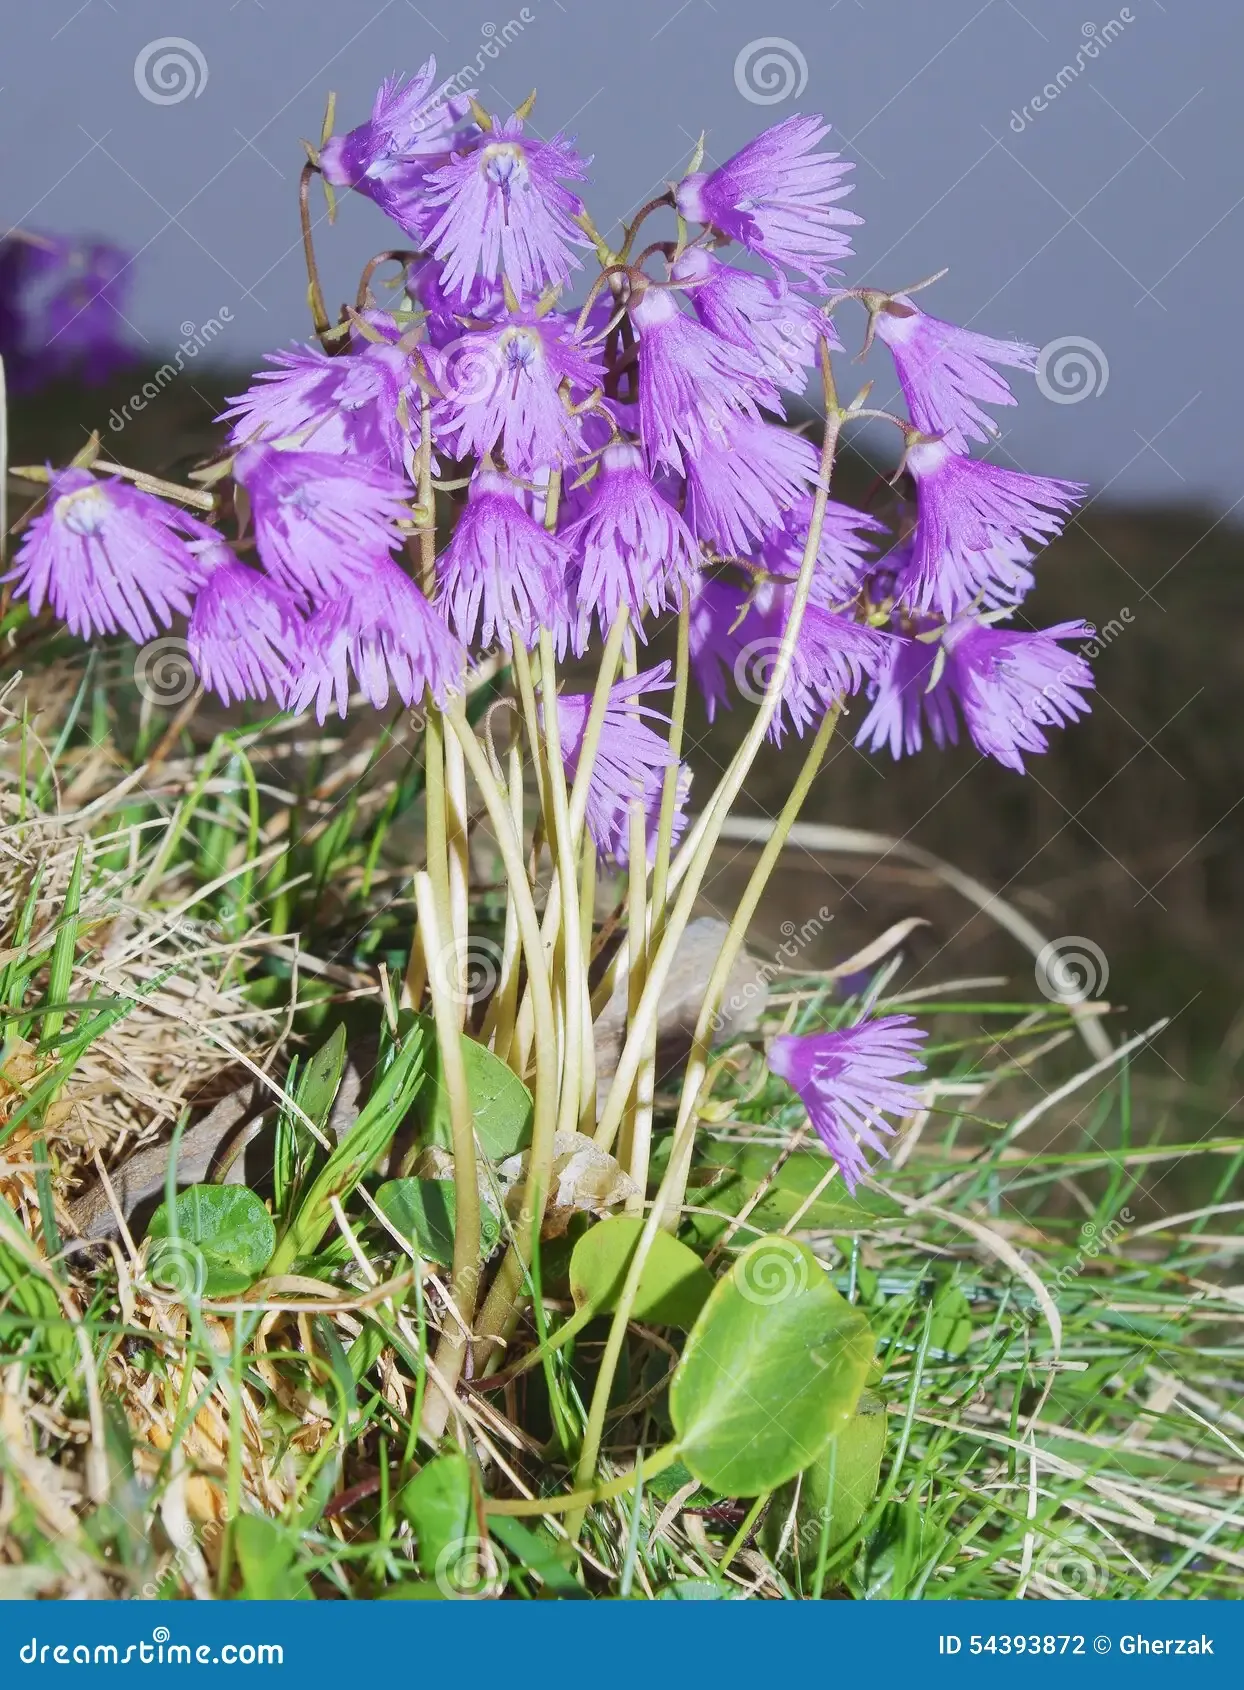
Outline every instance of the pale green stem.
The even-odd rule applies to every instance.
[[[624,1048],[596,1138],[607,1149],[612,1143],[624,1103],[655,1020],[657,1007],[677,945],[686,926],[722,824],[741,788],[781,703],[796,640],[808,599],[822,534],[834,454],[843,419],[836,397],[827,349],[822,342],[821,359],[827,414],[817,487],[801,566],[785,631],[770,680],[755,720],[717,789],[695,858],[690,863],[660,946],[653,961],[638,1012]],[[611,1390],[644,1267],[661,1222],[673,1168],[682,1160],[694,1138],[695,1120],[692,1115],[681,1130],[676,1130],[670,1161],[642,1232],[617,1305],[593,1393],[577,1475],[582,1486],[595,1470]]]
[[[552,803],[552,837],[562,904],[560,953],[563,995],[564,1037],[557,1130],[572,1135],[578,1128],[583,1031],[582,949],[579,922],[579,896],[564,764],[562,760],[554,651],[550,632],[541,629],[540,642],[543,721],[548,767],[548,787]]]
[[[481,1310],[476,1330],[484,1338],[503,1334],[517,1316],[534,1237],[538,1236],[548,1191],[558,1104],[558,1079],[553,1001],[539,920],[526,874],[521,839],[481,744],[467,721],[461,701],[456,701],[447,719],[462,745],[467,763],[484,800],[499,847],[519,925],[530,981],[537,1050],[531,1148],[521,1210],[515,1225],[513,1247],[508,1251]]]
[[[445,791],[447,844],[447,898],[450,927],[449,933],[453,1007],[461,1030],[466,1021],[469,929],[469,847],[466,769],[461,747],[453,734],[444,738]]]
[[[441,932],[452,933],[450,902],[448,820],[445,780],[444,719],[435,707],[428,707],[424,743],[425,765],[425,836],[428,873],[431,877]],[[415,993],[421,994],[425,978],[438,971],[445,973],[445,957],[429,953],[423,936],[416,929],[406,979],[412,1008],[418,1009]]]
[[[695,1028],[680,1099],[676,1133],[695,1116],[700,1092],[708,1066],[714,1023],[733,968],[762,895],[822,763],[840,715],[840,704],[828,711],[810,745],[802,767],[733,914],[722,948],[711,972]],[[676,1164],[671,1160],[668,1195],[665,1209],[667,1229],[676,1230],[690,1169],[694,1140],[688,1137],[686,1151]]]
[[[595,910],[596,866],[596,851],[594,842],[589,837],[583,844],[580,854],[580,912],[582,1008],[584,1032],[580,1081],[580,1107],[579,1130],[590,1135],[595,1123],[596,1062],[589,978]]]
[[[521,958],[520,937],[515,902],[507,898],[505,925],[499,983],[489,1006],[482,1038],[505,1061],[512,1040],[517,1009]],[[523,829],[523,782],[521,749],[516,742],[508,752],[508,794],[511,818],[515,835],[521,840]]]
[[[450,1291],[459,1319],[446,1318],[434,1358],[443,1389],[437,1384],[425,1398],[422,1432],[433,1444],[442,1436],[449,1417],[451,1396],[461,1374],[468,1348],[466,1335],[474,1315],[480,1275],[480,1213],[473,1116],[462,1051],[458,1004],[442,969],[430,969],[428,981],[432,1002],[441,1077],[449,1102],[454,1159],[455,1225]],[[438,955],[443,941],[431,878],[425,871],[415,876],[415,896],[419,927],[424,936],[425,951]]]

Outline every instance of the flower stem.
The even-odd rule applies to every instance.
[[[760,899],[822,763],[841,712],[840,704],[828,710],[807,752],[803,766],[775,824],[734,913],[722,947],[709,978],[693,1036],[692,1050],[687,1062],[675,1133],[694,1117],[709,1060],[713,1024],[733,968]],[[665,1226],[674,1230],[685,1193],[694,1140],[688,1137],[686,1153],[675,1166],[671,1158],[668,1196],[665,1208]]]
[[[314,333],[323,341],[331,326],[326,307],[315,256],[309,198],[310,181],[319,171],[308,161],[302,168],[299,186],[299,205],[301,232],[308,278],[308,297],[313,319]]]
[[[446,1320],[434,1357],[439,1382],[425,1399],[422,1427],[423,1435],[435,1443],[443,1433],[450,1413],[450,1396],[461,1374],[468,1348],[466,1334],[473,1318],[480,1277],[480,1212],[473,1116],[462,1052],[458,1003],[443,971],[433,968],[428,979],[435,1023],[441,1078],[449,1101],[454,1160],[455,1223],[450,1293],[459,1318]],[[425,949],[437,955],[443,942],[432,881],[426,871],[415,876],[415,896],[419,927],[424,936]]]

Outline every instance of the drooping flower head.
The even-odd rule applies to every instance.
[[[257,371],[253,385],[243,394],[230,397],[229,408],[218,420],[234,423],[228,439],[236,445],[261,436],[266,444],[293,437],[304,450],[354,455],[399,471],[410,467],[419,441],[421,409],[412,371],[412,356],[389,341],[359,339],[349,353],[330,357],[317,346],[299,345],[264,355],[273,369]]]
[[[1095,684],[1089,663],[1078,653],[1062,650],[1059,641],[1092,639],[1093,629],[1083,622],[1067,622],[1036,633],[988,627],[967,616],[949,625],[942,636],[947,654],[947,678],[961,706],[969,732],[978,749],[1020,773],[1024,772],[1023,754],[1041,754],[1049,748],[1043,728],[1059,727],[1088,713],[1090,707],[1081,695]]]
[[[490,455],[499,444],[509,471],[526,476],[540,467],[562,467],[582,449],[582,422],[570,413],[560,391],[564,382],[571,402],[585,398],[604,378],[600,361],[575,337],[573,321],[556,314],[540,316],[532,309],[509,314],[492,328],[479,329],[463,339],[437,365],[445,401],[439,431],[454,442],[457,457]]]
[[[768,530],[780,523],[787,508],[797,503],[817,477],[819,454],[811,442],[788,429],[738,414],[727,418],[720,433],[706,438],[686,466],[687,491],[686,516],[697,536],[712,543],[723,556],[744,556]]]
[[[806,385],[807,371],[816,364],[818,342],[823,339],[830,348],[842,349],[831,319],[777,278],[754,274],[723,263],[704,248],[690,246],[673,265],[672,278],[687,285],[687,295],[700,322],[718,336],[753,353],[765,375],[779,386],[801,393]]]
[[[680,311],[672,291],[649,286],[631,308],[631,319],[640,336],[638,408],[641,432],[650,467],[663,464],[678,473],[708,445],[725,438],[729,423],[740,414],[757,417],[757,396],[775,410],[779,404],[752,354],[723,340]]]
[[[654,859],[665,770],[676,762],[667,741],[647,726],[643,718],[667,721],[661,713],[640,702],[645,694],[670,688],[668,662],[618,682],[611,689],[589,780],[586,815],[588,829],[600,855],[625,866],[629,858],[630,803],[637,798],[643,804],[649,862]],[[560,695],[557,700],[559,733],[568,779],[573,782],[583,747],[592,700],[591,695]],[[689,771],[681,770],[673,834],[675,844],[686,826],[684,806],[690,779]]]
[[[437,349],[445,349],[462,340],[470,322],[489,322],[499,320],[506,312],[503,287],[498,281],[476,277],[463,293],[447,291],[444,281],[444,267],[434,259],[424,257],[407,268],[407,292],[411,305],[426,312],[425,330],[429,344]]]
[[[872,565],[875,549],[867,535],[886,532],[884,524],[870,514],[831,499],[826,502],[811,589],[812,601],[826,608],[839,608],[856,597]],[[765,566],[774,576],[796,577],[800,571],[814,507],[814,496],[806,493],[796,500],[766,536],[761,556]]]
[[[431,174],[428,202],[439,213],[423,244],[445,265],[442,281],[445,291],[464,297],[475,275],[491,281],[504,272],[519,298],[536,295],[550,283],[565,284],[580,263],[569,248],[590,244],[573,220],[584,212],[581,200],[561,184],[564,180],[584,180],[587,163],[560,134],[547,141],[525,137],[523,121],[515,116],[478,137]]]
[[[914,611],[936,609],[948,620],[964,610],[981,594],[995,593],[1005,602],[1006,583],[1013,580],[1017,556],[1025,539],[1041,543],[1060,533],[1066,516],[1086,491],[1081,483],[1029,475],[956,455],[944,441],[911,446],[905,462],[918,487],[918,518],[910,562],[898,586],[902,601]]]
[[[86,468],[70,468],[52,475],[46,507],[26,531],[12,571],[4,579],[17,581],[16,596],[28,596],[31,612],[37,615],[47,601],[73,633],[83,638],[123,631],[139,644],[155,637],[158,627],[169,627],[175,613],[188,613],[191,595],[207,571],[186,541],[215,539],[214,532],[188,513],[121,480],[99,481]]]
[[[912,422],[924,433],[941,435],[949,449],[959,453],[967,452],[970,441],[985,441],[997,436],[998,427],[978,402],[1012,406],[1016,401],[1010,387],[991,365],[998,364],[1025,371],[1034,371],[1039,349],[1026,343],[996,339],[951,324],[921,311],[908,296],[899,294],[881,303],[872,319],[878,336],[889,347]]]
[[[406,232],[421,243],[435,217],[427,198],[428,171],[444,163],[462,134],[462,124],[470,110],[471,91],[449,93],[451,84],[435,87],[436,61],[431,57],[408,82],[399,76],[386,79],[377,93],[370,119],[344,136],[329,138],[320,151],[320,166],[326,180],[334,186],[352,188],[370,198]]]
[[[422,592],[392,560],[385,558],[346,594],[327,603],[311,618],[305,630],[303,667],[293,690],[292,708],[299,712],[313,703],[321,724],[334,704],[340,717],[346,715],[351,668],[365,696],[376,710],[386,708],[391,685],[406,706],[417,704],[427,693],[440,705],[463,685],[467,653]]]
[[[849,240],[842,230],[863,220],[836,205],[850,190],[841,180],[854,167],[836,154],[813,152],[829,129],[820,117],[795,115],[769,128],[714,171],[689,174],[676,188],[677,208],[686,219],[715,228],[773,264],[796,269],[818,284],[838,273],[833,264],[852,253]]]
[[[857,733],[854,743],[875,753],[885,744],[894,760],[921,750],[926,726],[938,748],[958,742],[958,725],[951,688],[944,674],[932,685],[940,646],[934,642],[925,642],[913,637],[895,637],[887,662],[877,678],[872,706]]]
[[[636,629],[642,633],[641,618],[645,610],[655,613],[678,602],[697,576],[701,551],[693,534],[670,502],[656,488],[645,470],[642,455],[636,446],[619,442],[604,449],[585,510],[561,535],[579,565],[576,597],[580,620],[579,637],[584,640],[592,616],[596,615],[602,632],[607,632],[621,608],[629,610]]]
[[[731,707],[732,699],[724,677],[729,674],[737,691],[746,701],[759,704],[771,682],[787,628],[794,588],[771,583],[749,592],[718,581],[705,581],[693,602],[690,624],[690,659],[711,723],[719,703]],[[798,734],[822,720],[827,710],[880,672],[888,659],[892,636],[808,602],[801,618],[780,703],[768,735],[779,743],[785,731],[787,712]]]
[[[563,542],[547,532],[524,508],[522,490],[493,469],[483,468],[474,476],[466,505],[459,516],[451,542],[437,560],[439,602],[451,626],[465,645],[480,651],[509,638],[513,629],[527,646],[534,644],[542,627],[551,630],[563,648],[568,633],[567,576],[571,555]]]
[[[233,472],[250,497],[260,557],[267,569],[291,591],[319,601],[353,589],[362,577],[386,559],[400,538],[396,520],[403,514],[409,489],[404,479],[388,469],[365,460],[313,451],[279,450],[261,443],[245,447],[237,456]]]
[[[895,1129],[885,1116],[908,1116],[922,1105],[919,1087],[899,1077],[925,1067],[918,1054],[926,1035],[908,1015],[880,1017],[840,1031],[800,1035],[780,1035],[770,1042],[767,1065],[797,1092],[818,1135],[837,1164],[848,1190],[852,1192],[869,1169],[865,1149],[885,1157],[890,1154],[879,1134],[893,1135]]]
[[[280,708],[288,707],[292,680],[300,659],[303,621],[293,597],[273,581],[238,562],[224,544],[209,543],[198,554],[210,573],[196,596],[187,634],[187,648],[191,663],[204,687],[217,693],[225,704],[244,698],[260,699],[269,694]]]

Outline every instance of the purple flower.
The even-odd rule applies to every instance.
[[[831,319],[774,277],[764,277],[726,265],[703,248],[691,247],[673,265],[672,276],[675,281],[690,284],[686,290],[699,321],[716,335],[755,354],[766,376],[781,386],[802,394],[808,371],[817,362],[817,342],[823,338],[831,348],[842,349]]]
[[[1041,754],[1049,748],[1043,727],[1059,727],[1088,713],[1090,707],[1081,694],[1095,685],[1091,668],[1081,655],[1062,650],[1058,641],[1091,639],[1094,630],[1084,622],[1068,622],[1034,633],[988,627],[969,617],[949,624],[942,637],[947,654],[947,679],[961,706],[969,732],[979,751],[1023,774],[1023,754]]]
[[[124,310],[130,286],[132,257],[108,242],[76,242],[61,237],[41,236],[11,236],[0,242],[0,354],[5,360],[10,388],[15,392],[29,391],[71,372],[93,385],[104,381],[134,358],[124,339]]]
[[[1034,371],[1039,349],[1026,343],[993,339],[923,313],[906,295],[896,295],[881,305],[873,318],[877,334],[890,349],[912,422],[924,433],[941,435],[952,451],[966,452],[970,441],[985,441],[997,435],[997,426],[976,401],[1006,405],[1017,403],[1008,384],[990,365],[995,363],[1026,371]]]
[[[743,556],[770,529],[782,521],[785,509],[800,500],[818,474],[819,453],[810,441],[789,429],[737,414],[726,421],[723,432],[703,441],[686,464],[687,491],[686,518],[699,538],[711,541],[722,555]]]
[[[187,633],[187,645],[191,662],[205,688],[217,692],[225,704],[247,697],[260,699],[269,694],[282,709],[288,706],[291,682],[300,649],[303,622],[293,598],[274,582],[239,563],[223,544],[214,544],[200,552],[201,560],[212,569],[197,595]]]
[[[798,270],[817,283],[840,272],[832,268],[835,261],[851,254],[849,239],[841,233],[842,227],[859,224],[863,219],[835,205],[850,189],[841,180],[853,166],[840,160],[837,154],[811,152],[829,131],[822,118],[795,115],[765,131],[714,172],[687,175],[675,190],[678,209],[686,219],[714,227],[770,262]]]
[[[426,312],[426,330],[428,341],[434,348],[443,349],[462,339],[468,319],[491,322],[502,317],[506,310],[502,285],[497,282],[476,278],[462,295],[448,293],[445,286],[443,265],[425,257],[408,268],[407,293],[412,303]]]
[[[552,630],[563,648],[568,630],[566,583],[570,554],[564,543],[547,532],[523,507],[521,490],[493,469],[478,470],[450,542],[437,561],[439,600],[455,633],[469,647],[477,640],[480,650],[507,639],[514,628],[527,646],[534,643],[542,626]]]
[[[329,356],[316,346],[300,345],[264,355],[274,369],[259,371],[247,392],[229,399],[230,408],[217,421],[234,422],[228,439],[236,446],[256,437],[262,431],[266,444],[296,436],[301,447],[321,453],[349,454],[398,470],[411,465],[419,439],[421,411],[417,388],[411,376],[412,356],[392,344],[362,340],[347,355]]]
[[[476,274],[492,281],[503,271],[520,297],[538,293],[549,283],[565,284],[579,263],[568,247],[590,245],[573,220],[584,211],[581,200],[561,185],[561,179],[584,180],[586,163],[560,134],[547,141],[523,138],[523,120],[515,117],[481,135],[430,175],[429,205],[443,209],[422,243],[446,264],[441,283],[447,292],[464,297]]]
[[[753,355],[723,340],[681,312],[670,290],[650,286],[632,307],[631,316],[640,338],[638,403],[642,435],[650,467],[662,463],[679,473],[684,471],[684,454],[692,458],[715,440],[724,442],[730,422],[741,412],[756,418],[756,396],[777,409],[776,396],[767,388]]]
[[[628,608],[637,630],[645,608],[654,614],[677,602],[698,575],[700,550],[694,535],[672,505],[658,492],[644,469],[642,454],[636,446],[621,443],[605,447],[584,513],[565,530],[562,537],[580,562],[577,597],[581,621],[580,636],[584,640],[593,612],[597,615],[602,632],[607,632],[621,608]]]
[[[139,644],[154,638],[159,627],[169,627],[175,612],[188,613],[191,595],[206,572],[185,539],[215,539],[214,531],[177,507],[119,480],[101,482],[83,468],[69,468],[52,476],[46,508],[28,527],[12,571],[4,580],[17,580],[16,596],[28,595],[31,611],[37,615],[47,600],[72,632],[84,638],[123,631]]]
[[[917,1054],[926,1035],[907,1015],[885,1016],[838,1031],[803,1035],[778,1035],[769,1045],[768,1066],[798,1093],[813,1126],[836,1163],[849,1191],[853,1192],[868,1168],[864,1147],[884,1157],[889,1154],[878,1134],[892,1135],[895,1130],[885,1115],[907,1116],[922,1106],[920,1088],[898,1077],[925,1066]]]
[[[245,447],[237,456],[233,472],[250,497],[260,556],[267,569],[292,591],[319,600],[352,590],[362,577],[384,560],[401,538],[396,521],[405,511],[406,481],[389,470],[370,462],[323,452],[285,451],[258,444]]]
[[[894,760],[921,750],[925,725],[939,748],[958,741],[958,725],[951,688],[944,670],[936,685],[930,687],[940,645],[911,638],[895,638],[888,662],[876,680],[874,702],[856,737],[855,744],[875,753],[886,744]]]
[[[826,504],[811,590],[812,601],[828,609],[844,605],[857,596],[872,565],[875,548],[865,535],[886,532],[885,527],[876,517],[831,499]],[[777,576],[794,577],[799,574],[807,541],[814,502],[812,494],[802,494],[766,536],[761,558],[768,571]]]
[[[470,92],[448,95],[449,83],[435,90],[436,59],[430,58],[409,82],[397,77],[386,79],[377,93],[370,120],[341,137],[331,137],[320,150],[320,166],[326,180],[334,186],[353,188],[370,198],[406,232],[422,242],[435,215],[426,198],[429,170],[444,163],[459,138],[460,125],[470,109]]]
[[[368,701],[378,710],[387,706],[391,684],[405,705],[412,706],[428,692],[439,705],[463,685],[467,654],[424,595],[396,564],[385,558],[347,593],[323,606],[306,625],[303,668],[293,690],[292,709],[302,711],[313,702],[321,724],[334,704],[340,717],[346,715],[351,667]]]
[[[922,611],[935,607],[948,619],[967,608],[981,593],[1005,594],[1020,558],[1022,540],[1045,541],[1061,532],[1065,517],[1086,491],[1083,484],[1028,475],[954,454],[943,441],[911,446],[905,463],[917,483],[918,517],[911,558],[898,586],[901,599],[911,608]]]
[[[582,399],[603,380],[603,367],[575,338],[571,319],[524,310],[460,339],[438,364],[440,389],[446,397],[441,432],[456,439],[455,452],[459,458],[481,457],[493,451],[500,440],[508,470],[526,476],[540,466],[562,467],[581,450],[582,424],[570,414],[559,390],[565,381],[571,401]]]
[[[586,823],[599,854],[625,866],[629,853],[629,808],[632,798],[643,800],[649,861],[654,860],[664,773],[675,761],[667,741],[636,718],[668,719],[639,701],[645,693],[669,689],[669,663],[664,663],[612,686],[588,783]],[[573,783],[584,738],[592,700],[590,695],[560,695],[557,700],[559,733],[568,777]],[[679,839],[687,823],[683,807],[690,780],[689,770],[680,771],[673,840]]]
[[[739,693],[749,702],[759,703],[768,688],[777,661],[794,595],[793,587],[768,584],[750,593],[713,581],[703,583],[692,606],[689,656],[711,723],[718,703],[731,704],[724,677],[728,670]],[[799,736],[844,696],[857,691],[866,678],[875,677],[885,665],[893,637],[809,602],[805,607],[793,649],[787,681],[768,736],[779,743],[784,734],[787,711]]]

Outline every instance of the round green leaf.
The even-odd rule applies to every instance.
[[[667,1233],[658,1231],[644,1263],[632,1318],[687,1330],[693,1325],[714,1287],[712,1278],[694,1252]],[[588,1231],[575,1246],[570,1263],[570,1288],[577,1310],[590,1304],[595,1313],[607,1312],[615,1308],[645,1223],[639,1217],[619,1216],[602,1221]]]
[[[453,1181],[403,1178],[384,1183],[376,1192],[376,1202],[396,1230],[418,1247],[421,1256],[445,1266],[452,1266],[456,1220],[456,1197]],[[500,1223],[487,1206],[480,1206],[481,1255],[490,1254],[500,1235]]]
[[[772,1557],[777,1555],[785,1539],[784,1563],[798,1563],[806,1579],[817,1564],[823,1535],[831,1553],[856,1529],[875,1496],[886,1442],[887,1419],[883,1402],[867,1392],[860,1399],[858,1410],[829,1442],[819,1457],[805,1470],[798,1485],[785,1486],[776,1493],[766,1515],[762,1541]],[[794,1521],[789,1520],[792,1507],[796,1508]]]
[[[174,1224],[170,1224],[167,1203],[160,1206],[151,1219],[147,1234],[154,1242],[149,1258],[149,1270],[154,1281],[183,1296],[227,1296],[249,1288],[265,1268],[277,1246],[274,1223],[259,1195],[244,1186],[199,1184],[177,1193],[174,1206]]]
[[[434,1575],[441,1556],[469,1538],[471,1530],[472,1491],[470,1463],[465,1455],[455,1452],[431,1459],[402,1489],[398,1498],[399,1506],[416,1533],[420,1568],[430,1576]]]
[[[839,1296],[813,1252],[791,1238],[776,1236],[759,1239],[736,1260],[729,1275],[717,1284],[690,1335],[670,1389],[670,1410],[682,1460],[694,1476],[724,1495],[751,1497],[778,1487],[812,1464],[856,1409],[874,1350],[874,1338],[862,1313]]]
[[[461,1038],[461,1050],[477,1140],[485,1155],[498,1162],[527,1148],[531,1141],[533,1098],[528,1088],[499,1057],[465,1034]],[[417,1016],[412,1019],[426,1024],[429,1034],[429,1081],[418,1104],[422,1113],[421,1134],[426,1141],[452,1150],[453,1143],[450,1104],[442,1077],[431,1017]]]

